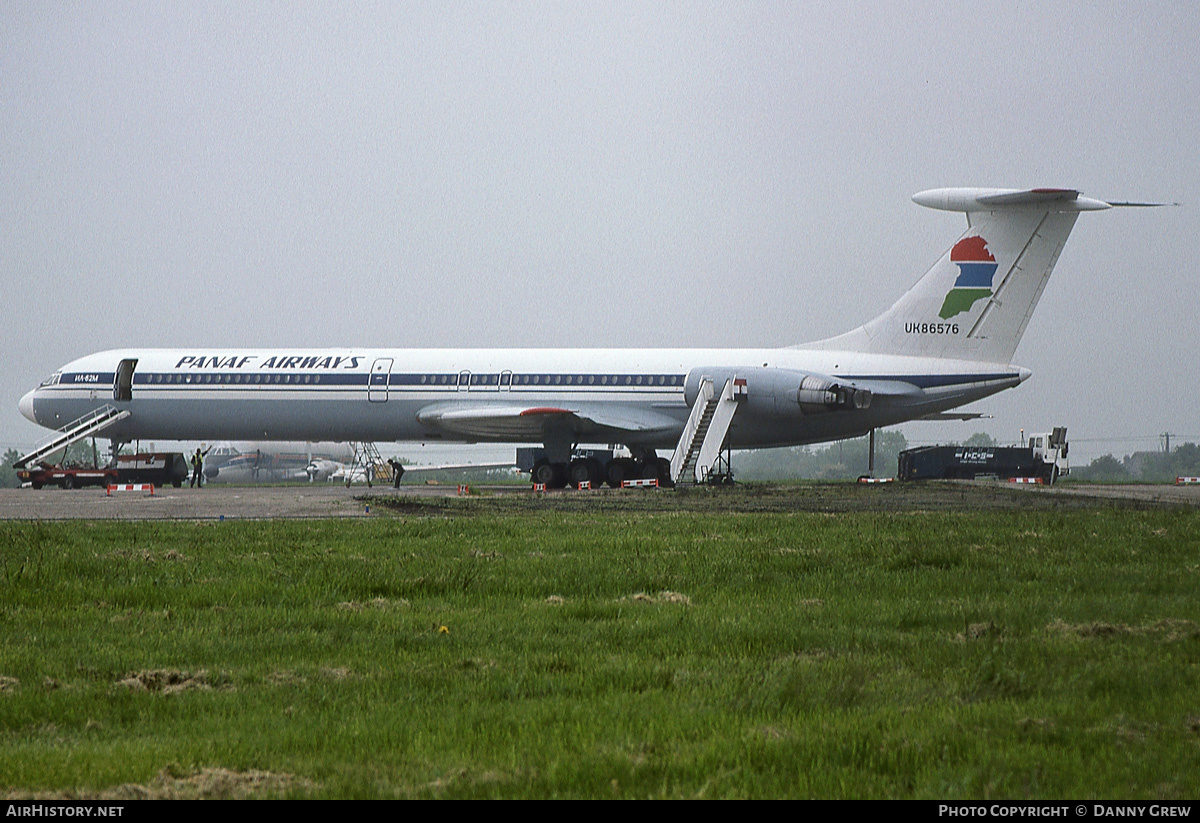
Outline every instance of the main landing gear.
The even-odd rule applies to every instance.
[[[567,463],[552,462],[544,458],[535,463],[532,469],[532,483],[545,485],[547,489],[561,489],[569,485],[578,489],[582,483],[589,482],[592,488],[598,488],[603,482],[613,488],[620,488],[624,480],[641,479],[657,479],[661,486],[672,486],[670,475],[670,461],[657,456],[653,450],[645,450],[640,456],[613,458],[606,463],[594,457],[582,457],[573,459]]]

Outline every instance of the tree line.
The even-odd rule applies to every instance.
[[[1093,460],[1087,467],[1072,468],[1072,477],[1095,482],[1173,482],[1178,476],[1200,476],[1200,446],[1194,443],[1187,442],[1169,451],[1140,452],[1120,458],[1107,454]]]

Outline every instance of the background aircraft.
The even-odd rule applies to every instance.
[[[234,442],[224,441],[213,445],[204,457],[204,475],[208,481],[237,483],[306,480],[310,478],[309,466],[315,461],[319,461],[315,479],[324,479],[336,469],[337,461],[348,462],[353,459],[352,449],[345,443],[278,442]],[[201,450],[205,452],[205,446],[201,443]]]

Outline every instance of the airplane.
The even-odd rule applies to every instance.
[[[268,482],[351,482],[364,483],[386,481],[391,482],[378,467],[369,467],[356,460],[353,449],[344,444],[328,443],[280,443],[262,442],[236,445],[231,443],[216,443],[206,456],[203,471],[207,482],[247,483]],[[513,467],[513,461],[496,463],[475,463],[411,464],[400,467],[400,474],[416,475],[452,471],[472,471]]]
[[[79,418],[105,419],[106,436],[120,443],[136,439],[231,440],[518,442],[542,444],[546,456],[533,468],[533,480],[555,487],[639,476],[672,483],[678,470],[656,450],[682,447],[705,385],[734,387],[739,402],[727,430],[726,446],[739,449],[799,445],[864,435],[874,429],[939,414],[1023,383],[1032,372],[1010,362],[1079,213],[1123,205],[1083,197],[1077,190],[1050,188],[1018,189],[951,188],[923,191],[911,198],[921,206],[966,214],[968,228],[922,278],[883,314],[839,336],[786,348],[677,349],[127,349],[98,352],[67,363],[20,400],[20,412],[31,421],[51,429],[86,427]],[[622,444],[632,456],[603,466],[571,458],[578,443]]]
[[[294,460],[281,460],[277,455],[255,451],[232,456],[216,465],[207,460],[204,465],[205,482],[233,483],[283,482],[309,479],[305,469],[310,463],[301,455],[299,464]]]
[[[340,479],[345,479],[347,469],[346,464],[324,458],[315,458],[306,465],[304,470],[307,480],[311,483],[339,478],[339,472],[341,472]],[[364,470],[364,481],[365,479],[365,468]]]
[[[353,456],[352,450],[343,444],[285,443],[237,443],[221,442],[214,445],[204,453],[204,475],[207,482],[249,483],[325,479],[336,470],[336,461],[350,461]]]

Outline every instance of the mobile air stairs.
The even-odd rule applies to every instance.
[[[63,449],[79,440],[92,436],[131,415],[130,410],[121,410],[111,405],[105,405],[63,426],[55,437],[32,452],[22,457],[12,465],[17,469],[23,469],[29,464],[39,461],[54,452]]]
[[[350,442],[353,457],[350,469],[346,476],[346,485],[348,488],[359,469],[369,488],[375,480],[381,480],[385,482],[392,482],[391,467],[383,459],[374,442]]]
[[[728,457],[721,454],[733,417],[741,401],[747,397],[747,384],[744,378],[729,378],[720,392],[715,391],[713,380],[707,376],[701,378],[696,399],[671,460],[671,479],[676,484],[689,484],[731,479]],[[724,461],[723,471],[720,465]]]

